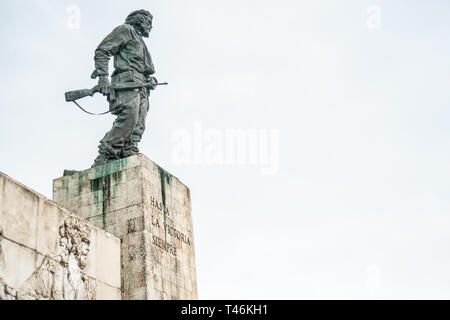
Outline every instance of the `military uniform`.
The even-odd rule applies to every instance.
[[[99,149],[99,155],[95,161],[93,166],[101,165],[112,160],[124,158],[139,153],[138,145],[145,129],[145,120],[149,107],[149,88],[138,89],[116,90],[116,97],[115,101],[109,101],[111,113],[117,116],[111,129],[100,142]],[[91,77],[108,76],[108,65],[110,58],[114,55],[114,71],[112,75],[112,83],[145,82],[150,80],[150,76],[155,72],[151,57],[141,35],[130,25],[125,23],[112,31],[100,44],[95,52],[95,69]]]

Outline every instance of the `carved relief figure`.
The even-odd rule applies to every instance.
[[[89,252],[90,238],[90,230],[87,225],[78,219],[72,217],[65,220],[64,224],[60,226],[59,231],[60,238],[59,241],[58,253],[53,256],[45,256],[42,263],[24,283],[19,288],[15,289],[10,287],[0,278],[0,300],[12,300],[16,299],[23,300],[90,300],[95,299],[95,280],[89,278],[86,273],[87,263],[87,257]]]

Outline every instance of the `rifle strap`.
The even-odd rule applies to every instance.
[[[73,100],[74,103],[83,111],[88,114],[96,116],[103,115],[107,114],[111,112],[111,110],[101,113],[97,114],[92,113],[86,110],[77,103],[76,100]]]

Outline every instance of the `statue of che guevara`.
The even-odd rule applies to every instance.
[[[95,51],[95,69],[91,76],[93,79],[98,78],[98,90],[104,95],[108,95],[109,107],[111,113],[117,116],[111,129],[100,142],[98,155],[92,167],[104,164],[110,161],[131,156],[139,153],[138,144],[141,140],[145,127],[145,122],[149,106],[149,99],[150,89],[155,89],[158,84],[157,80],[152,76],[155,72],[151,57],[142,37],[148,37],[152,27],[153,16],[146,10],[137,10],[128,15],[124,24],[117,27],[102,41]],[[131,83],[150,83],[145,87],[115,90],[114,99],[111,99],[110,93],[114,85],[125,85]],[[114,56],[114,71],[109,82],[108,61]]]

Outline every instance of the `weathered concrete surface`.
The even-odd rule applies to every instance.
[[[0,299],[120,299],[120,239],[91,224],[7,176],[0,172]]]
[[[119,160],[65,177],[54,180],[53,189],[54,201],[107,231],[121,238],[122,242],[122,299],[142,300],[147,299],[154,300],[197,299],[196,271],[190,197],[189,189],[176,178],[165,171],[145,156],[139,155]]]

